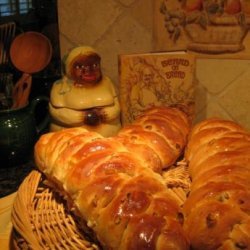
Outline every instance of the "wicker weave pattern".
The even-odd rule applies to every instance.
[[[45,181],[40,172],[34,170],[25,178],[18,191],[13,207],[12,216],[12,220],[14,231],[14,244],[17,249],[31,249],[40,250],[49,249],[72,250],[76,249],[91,250],[96,250],[101,249],[96,245],[89,240],[84,232],[84,230],[77,226],[77,218],[72,215],[68,209],[64,200],[48,186],[45,184],[46,180]],[[183,204],[190,186],[190,181],[185,164],[181,163],[162,174],[166,184],[166,188],[168,188],[179,198],[179,204]]]
[[[15,245],[20,249],[34,249],[38,250],[43,249],[73,249],[82,249],[91,250],[98,249],[98,247],[90,242],[77,226],[72,216],[66,208],[64,201],[48,187],[44,185],[41,174],[37,171],[32,171],[19,188],[16,199],[13,206],[12,218],[13,226],[16,231],[15,238],[14,236]]]

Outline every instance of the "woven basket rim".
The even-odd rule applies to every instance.
[[[30,174],[26,177],[18,189],[16,198],[13,205],[12,216],[12,222],[14,231],[13,236],[14,245],[20,249],[26,248],[39,250],[46,249],[80,249],[93,250],[100,249],[97,245],[90,241],[81,229],[78,228],[72,214],[70,214],[63,199],[49,187],[43,184],[44,178],[40,172],[36,170],[32,170]]]
[[[12,237],[15,248],[20,249],[34,249],[38,250],[47,249],[77,249],[94,250],[101,249],[98,245],[91,241],[81,228],[78,227],[76,217],[67,209],[66,202],[59,194],[54,191],[52,187],[46,186],[46,178],[38,170],[32,170],[19,187],[13,206],[12,215],[12,221],[14,232]],[[180,204],[183,203],[189,190],[190,184],[190,179],[185,164],[180,163],[179,166],[175,166],[171,169],[163,174],[164,180],[166,187],[171,186],[170,190],[178,199]]]

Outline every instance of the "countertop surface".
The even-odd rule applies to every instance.
[[[9,167],[5,168],[4,166],[0,166],[0,199],[14,192],[16,192],[19,186],[27,175],[29,174],[32,169],[34,169],[35,164],[34,166],[33,160],[29,162],[18,166]]]
[[[1,220],[0,227],[0,242],[1,250],[9,250],[10,248],[10,242],[12,229],[11,216],[12,207],[14,200],[16,196],[16,192],[14,192],[2,198],[0,198],[0,222]]]
[[[0,166],[0,223],[0,246],[1,250],[8,250],[11,248],[9,247],[12,228],[11,217],[12,206],[16,195],[16,192],[24,179],[30,172],[31,170],[35,169],[35,165],[32,160],[29,162],[18,166],[14,166],[6,168]]]

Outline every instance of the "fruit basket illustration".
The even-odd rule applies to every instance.
[[[243,42],[245,37],[247,34],[249,29],[250,9],[250,0],[239,1],[241,0],[179,0],[180,4],[180,9],[170,10],[167,1],[163,1],[160,8],[160,12],[164,17],[165,27],[172,40],[177,41],[183,31],[186,34],[190,41],[191,42],[187,45],[187,49],[199,52],[217,54],[215,53],[237,52],[245,49]]]

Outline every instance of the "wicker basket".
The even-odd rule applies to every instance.
[[[33,249],[37,250],[44,249],[70,249],[68,250],[79,249],[94,250],[101,248],[89,239],[83,228],[77,224],[77,218],[69,211],[63,198],[55,192],[46,184],[46,180],[40,172],[33,170],[24,180],[20,186],[14,203],[12,212],[13,234],[13,244],[15,249]],[[163,175],[166,181],[166,187],[172,190],[175,195],[179,198],[180,203],[184,202],[186,198],[186,194],[189,190],[190,182],[186,169],[185,164],[178,164],[178,165],[167,171]]]
[[[49,187],[45,184],[45,180],[40,172],[34,170],[27,176],[21,185],[17,193],[17,195],[13,205],[12,216],[13,230],[14,228],[13,237],[13,243],[16,249],[33,249],[37,250],[44,249],[70,249],[68,250],[76,249],[91,250],[98,249],[97,245],[91,242],[84,232],[76,223],[77,222],[69,210],[68,210],[64,200]]]

